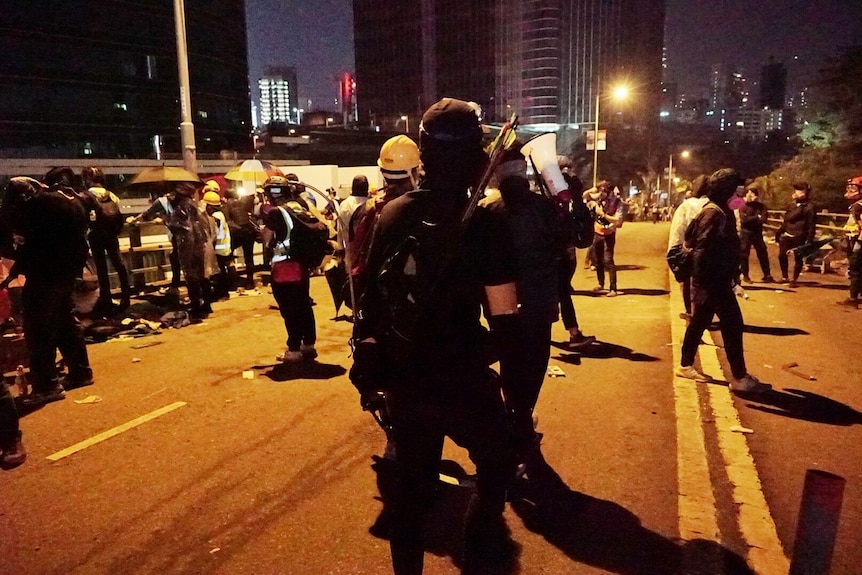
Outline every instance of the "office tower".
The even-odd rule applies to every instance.
[[[179,126],[181,114],[174,3],[163,0],[77,0],[73,2],[4,2],[2,8],[3,32],[0,36],[0,84],[0,154],[14,156],[87,158],[157,157],[161,154],[182,153]],[[217,153],[224,149],[251,150],[251,131],[244,2],[231,0],[185,0],[186,32],[191,91],[191,112],[198,154]]]
[[[297,78],[295,68],[289,67],[269,67],[266,72],[265,76],[258,80],[260,104],[259,114],[260,126],[264,127],[273,122],[298,123],[298,97]]]

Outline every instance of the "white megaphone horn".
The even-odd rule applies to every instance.
[[[555,196],[569,187],[564,178],[558,164],[556,148],[556,133],[550,132],[532,138],[522,146],[521,153],[530,160],[534,168],[540,175],[551,195]]]

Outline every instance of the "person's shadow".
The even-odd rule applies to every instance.
[[[582,357],[587,357],[595,359],[601,359],[620,358],[635,362],[646,362],[659,361],[659,358],[654,356],[635,351],[630,348],[617,344],[597,340],[591,344],[572,350],[567,346],[567,342],[551,342],[552,346],[565,352],[570,352],[554,357],[558,360],[576,365],[580,365]]]
[[[804,390],[786,388],[781,391],[771,390],[764,393],[752,394],[747,394],[743,392],[735,392],[738,396],[748,401],[747,406],[752,409],[800,420],[839,426],[850,426],[856,424],[862,424],[862,413],[845,404],[824,396]]]
[[[644,527],[637,516],[627,509],[616,503],[571,490],[545,460],[537,449],[528,462],[526,476],[519,479],[511,501],[512,507],[521,518],[528,529],[541,536],[565,553],[572,560],[623,575],[656,575],[678,573],[702,573],[723,572],[729,575],[755,575],[743,559],[717,543],[704,540],[694,540],[680,544]]]
[[[345,374],[347,370],[343,366],[335,364],[327,364],[314,361],[304,361],[297,363],[280,363],[273,365],[269,371],[262,373],[262,376],[266,377],[276,382],[282,382],[300,379],[310,379],[317,380],[332,379]],[[253,366],[253,368],[259,368],[271,367],[270,366]]]

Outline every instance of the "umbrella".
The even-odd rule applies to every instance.
[[[834,238],[830,236],[814,241],[810,242],[787,251],[794,252],[794,254],[800,256],[805,260],[813,259],[815,255],[822,247],[832,242]]]
[[[132,187],[138,190],[143,190],[161,192],[168,192],[175,184],[182,183],[191,183],[199,185],[203,184],[200,178],[194,173],[183,168],[170,166],[160,166],[162,167],[150,168],[145,169],[132,178],[132,180],[125,187]]]
[[[348,307],[352,308],[353,306],[345,300],[348,284],[348,277],[343,259],[335,265],[325,270],[324,274],[332,296],[335,307],[335,317],[337,318],[341,305],[347,303]]]
[[[266,161],[255,159],[245,160],[234,166],[224,176],[227,180],[254,181],[256,185],[264,183],[267,178],[274,175],[284,175],[278,167],[271,163]]]

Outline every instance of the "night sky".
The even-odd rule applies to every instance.
[[[754,82],[759,79],[760,66],[768,61],[770,55],[788,65],[790,86],[799,87],[809,82],[826,57],[833,53],[838,45],[862,42],[862,0],[667,0],[666,42],[668,63],[667,80],[678,82],[680,92],[706,95],[711,65],[720,58],[728,64],[741,67]],[[253,98],[257,98],[256,82],[268,65],[293,66],[297,69],[301,105],[307,108],[307,98],[313,101],[313,108],[334,109],[339,74],[354,70],[352,14],[352,0],[246,0],[249,35],[249,67]]]

